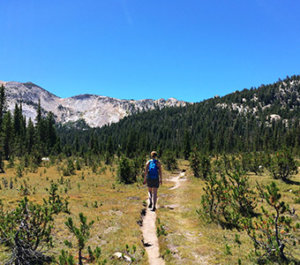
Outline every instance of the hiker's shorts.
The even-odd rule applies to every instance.
[[[159,186],[159,178],[153,178],[147,177],[147,186],[151,188],[158,188]]]

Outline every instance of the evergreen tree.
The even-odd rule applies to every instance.
[[[185,160],[188,160],[190,155],[191,150],[190,137],[189,132],[187,131],[185,131],[184,136],[184,156]]]
[[[39,124],[41,122],[42,118],[42,114],[40,100],[39,98],[37,110],[36,120],[36,124]]]
[[[45,138],[47,154],[49,154],[56,143],[57,139],[56,131],[54,126],[55,124],[55,122],[52,111],[51,113],[50,111],[47,115],[45,123],[46,130],[45,134],[46,140]]]
[[[12,147],[13,133],[12,119],[10,111],[8,111],[4,116],[3,120],[2,129],[2,146],[4,154],[3,154],[5,159],[8,160],[12,150],[11,151]]]
[[[31,153],[34,146],[35,140],[35,131],[33,123],[31,119],[31,117],[29,120],[27,129],[26,134],[26,149],[28,154],[30,154]]]
[[[0,88],[0,129],[1,129],[3,117],[6,110],[6,102],[5,89],[3,85],[1,85]]]

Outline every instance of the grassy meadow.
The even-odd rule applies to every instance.
[[[173,190],[168,189],[174,185],[171,181],[162,189],[164,193],[159,202],[161,206],[168,206],[159,210],[158,215],[159,221],[165,228],[167,235],[159,237],[161,247],[160,251],[166,260],[166,264],[238,264],[239,257],[243,264],[256,264],[253,252],[254,249],[253,244],[245,232],[239,232],[234,229],[222,229],[222,227],[213,223],[208,223],[204,217],[197,214],[196,210],[201,209],[201,197],[204,193],[203,188],[206,182],[201,179],[193,177],[190,169],[188,160],[179,162],[179,168],[186,171],[186,181],[182,181],[180,188]],[[267,172],[260,175],[248,174],[250,184],[255,191],[256,181],[261,184],[267,185],[273,181],[278,185],[283,200],[289,203],[290,207],[296,210],[296,214],[295,222],[300,221],[300,185],[299,187],[300,177],[299,173],[291,179],[299,184],[289,185],[280,180],[274,180]],[[300,248],[292,253],[294,257],[300,260]],[[172,175],[179,174],[175,170]],[[240,238],[236,241],[236,233]],[[261,211],[258,206],[256,211]],[[242,243],[237,243],[238,240]]]
[[[142,243],[142,235],[140,227],[137,223],[141,218],[140,214],[142,209],[146,194],[144,186],[139,184],[129,185],[118,184],[115,177],[116,171],[115,166],[100,166],[95,173],[89,168],[83,168],[74,175],[66,177],[64,177],[57,167],[64,166],[64,161],[53,166],[39,167],[36,173],[26,172],[26,168],[21,178],[16,178],[16,169],[7,169],[5,174],[0,175],[2,188],[0,191],[0,198],[3,202],[6,209],[12,209],[23,196],[20,191],[20,185],[24,185],[25,181],[30,193],[28,197],[30,201],[42,203],[42,199],[47,197],[47,193],[46,188],[49,188],[51,182],[59,183],[59,194],[63,197],[68,199],[71,214],[59,214],[55,219],[53,234],[54,240],[54,248],[48,252],[58,258],[61,249],[67,249],[63,242],[67,239],[73,242],[73,246],[76,246],[75,239],[68,230],[64,223],[70,215],[77,224],[79,219],[78,215],[81,211],[87,217],[88,221],[94,220],[95,222],[91,230],[91,235],[87,244],[94,248],[97,246],[101,247],[102,253],[102,260],[106,259],[109,264],[128,264],[124,261],[116,260],[112,259],[112,255],[116,252],[124,252],[126,248],[127,243],[131,249],[136,245],[136,253],[133,255],[137,261],[137,264],[147,264],[147,258]],[[0,263],[2,264],[7,255],[3,247],[0,253]],[[2,183],[5,178],[8,184],[12,178],[14,187],[10,190],[9,183],[7,189]],[[72,248],[71,252],[77,256],[76,250]]]
[[[21,185],[28,187],[29,195],[29,200],[39,203],[47,196],[46,188],[49,188],[51,183],[57,183],[59,187],[59,193],[63,198],[68,198],[71,216],[77,225],[80,211],[90,220],[94,220],[90,238],[87,244],[94,248],[98,246],[102,249],[101,260],[107,259],[107,264],[128,264],[128,261],[112,258],[115,252],[125,253],[126,244],[132,249],[136,246],[136,252],[132,255],[135,259],[134,264],[148,264],[147,256],[142,241],[142,233],[138,224],[141,219],[141,212],[144,207],[147,196],[146,187],[139,182],[129,185],[120,184],[116,181],[117,165],[106,165],[102,164],[97,168],[83,167],[70,176],[63,176],[61,168],[65,166],[66,161],[57,161],[51,164],[46,163],[35,172],[24,169],[22,177],[17,177],[17,167],[6,169],[6,173],[0,175],[0,198],[3,202],[5,209],[12,209],[24,195],[20,189]],[[189,167],[189,161],[179,160],[178,169],[173,171],[162,170],[164,178],[163,185],[159,190],[159,203],[160,207],[157,211],[157,224],[159,234],[160,252],[167,264],[238,264],[238,259],[242,259],[242,264],[254,264],[254,259],[249,256],[253,249],[253,245],[246,233],[222,228],[217,224],[209,223],[195,211],[201,207],[201,198],[205,181],[194,177]],[[300,186],[295,184],[287,184],[280,180],[273,180],[266,171],[260,175],[249,174],[249,180],[254,189],[256,181],[263,184],[269,184],[272,180],[278,184],[283,199],[300,215]],[[55,217],[53,234],[54,242],[54,247],[46,252],[58,258],[61,249],[68,249],[63,242],[67,239],[73,242],[72,255],[77,256],[75,239],[64,224],[69,214],[60,214]],[[183,171],[186,171],[177,189],[170,189],[175,183],[169,180]],[[0,248],[0,264],[4,263],[8,256],[5,247]],[[300,182],[300,173],[291,179],[296,182]],[[293,253],[294,257],[300,259],[300,250]],[[241,244],[237,243],[236,235],[238,233]],[[86,249],[83,254],[87,256]],[[9,186],[12,181],[13,187]]]

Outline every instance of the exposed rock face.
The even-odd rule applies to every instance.
[[[61,123],[72,122],[84,119],[89,126],[94,127],[101,127],[107,124],[117,122],[121,119],[138,111],[145,111],[153,109],[157,107],[161,109],[161,108],[173,106],[185,106],[187,103],[183,101],[179,101],[173,98],[167,99],[168,100],[162,99],[154,100],[150,99],[138,100],[123,100],[102,96],[86,94],[76,96],[68,98],[61,98],[30,82],[25,83],[13,82],[6,82],[0,81],[0,85],[4,85],[6,89],[7,102],[8,108],[11,112],[14,108],[16,103],[22,101],[23,114],[28,118],[35,119],[38,102],[40,100],[44,114],[50,111],[55,115],[56,121]]]
[[[266,102],[259,101],[256,93],[253,94],[252,98],[249,99],[243,98],[237,103],[230,103],[230,104],[223,102],[216,104],[216,107],[223,109],[229,109],[233,111],[237,111],[241,114],[253,113],[253,114],[257,113],[259,109],[264,110],[271,108],[274,103],[281,105],[281,110],[286,108],[291,111],[299,106],[300,100],[300,81],[298,80],[288,81],[288,83],[282,81],[279,86],[278,91],[269,99],[270,103],[266,104]],[[276,121],[282,119],[278,114],[272,114],[267,117],[270,121],[274,120]],[[255,102],[252,104],[248,102]]]

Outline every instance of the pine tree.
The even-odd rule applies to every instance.
[[[71,232],[74,234],[77,240],[78,254],[78,259],[79,265],[83,265],[83,259],[82,252],[88,239],[89,239],[90,233],[90,229],[94,223],[94,221],[87,223],[87,217],[82,214],[84,213],[79,213],[80,224],[79,228],[74,225],[73,218],[69,217],[66,223],[65,223],[69,230]],[[67,245],[71,245],[71,242],[67,241],[65,241]]]
[[[34,146],[35,140],[35,131],[33,123],[30,117],[28,124],[26,132],[26,149],[28,154],[30,154],[31,153]]]
[[[191,149],[190,139],[190,135],[188,131],[185,131],[184,136],[184,156],[185,160],[188,160],[190,155]]]
[[[36,120],[36,124],[39,124],[40,123],[42,119],[42,115],[41,108],[40,100],[39,98],[37,112]]]
[[[2,129],[2,142],[4,154],[5,159],[8,160],[11,153],[12,145],[12,140],[13,134],[12,127],[13,129],[12,123],[12,119],[10,111],[8,111],[4,116],[3,120]]]
[[[1,129],[3,117],[6,110],[6,102],[5,89],[3,85],[0,88],[0,129]]]
[[[49,112],[47,115],[46,122],[45,120],[46,126],[46,130],[45,135],[46,137],[45,141],[47,146],[46,145],[47,154],[49,154],[51,150],[54,146],[56,144],[57,138],[57,137],[54,125],[55,124],[54,117],[52,112]]]
[[[5,153],[3,149],[4,149],[4,140],[5,136],[3,133],[3,119],[4,113],[6,109],[5,102],[5,90],[3,84],[0,88],[0,172],[4,173],[4,170],[3,157],[5,154],[3,153]]]

